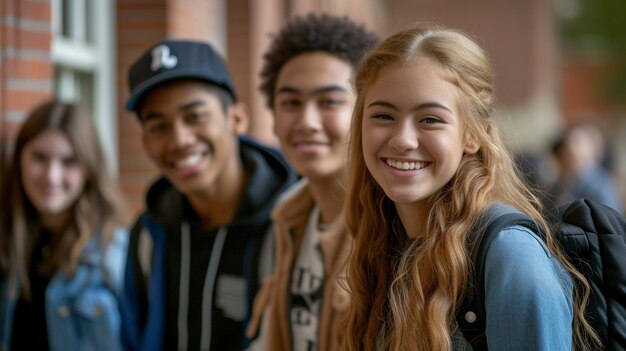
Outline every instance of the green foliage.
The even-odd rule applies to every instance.
[[[606,58],[608,62],[615,62],[615,70],[608,80],[603,88],[604,96],[611,100],[626,101],[626,0],[570,0],[579,6],[577,14],[574,18],[562,19],[561,24],[561,37],[565,49],[572,54],[589,55],[598,54]]]

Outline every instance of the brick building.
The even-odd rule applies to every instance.
[[[124,192],[135,209],[141,208],[143,192],[157,173],[145,156],[139,138],[139,126],[134,116],[123,109],[128,96],[126,72],[132,61],[151,44],[164,38],[187,38],[210,41],[225,56],[231,68],[240,99],[248,104],[253,118],[250,134],[265,142],[274,143],[271,118],[257,89],[261,57],[272,34],[291,16],[313,11],[347,15],[383,35],[418,20],[434,21],[463,29],[477,37],[490,54],[497,74],[497,95],[508,118],[510,137],[525,147],[539,148],[562,122],[562,111],[578,108],[571,100],[562,108],[562,95],[576,90],[559,84],[580,84],[563,78],[562,71],[569,77],[577,68],[561,59],[555,32],[556,22],[548,0],[508,2],[497,0],[464,1],[460,0],[189,0],[0,0],[0,143],[6,156],[26,113],[36,104],[53,96],[68,100],[78,100],[93,111],[103,144]]]

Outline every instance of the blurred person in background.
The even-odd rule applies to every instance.
[[[623,214],[623,205],[621,201],[619,190],[612,175],[604,165],[606,151],[603,137],[599,128],[595,125],[588,122],[574,125],[566,129],[553,145],[551,150],[556,162],[557,170],[556,180],[549,190],[550,201],[557,207],[567,204],[579,198],[586,198],[610,207]]]
[[[0,215],[0,265],[3,271],[0,292],[0,350],[121,350],[118,299],[121,290],[128,238],[125,205],[111,174],[105,169],[106,162],[92,118],[85,110],[74,104],[51,101],[41,105],[32,111],[19,131],[8,175],[2,190],[2,211]]]

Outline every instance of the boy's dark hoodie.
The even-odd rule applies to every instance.
[[[240,155],[250,175],[246,190],[234,219],[227,225],[217,228],[205,228],[183,195],[165,178],[158,179],[147,193],[146,211],[141,215],[132,230],[125,284],[125,295],[121,300],[123,344],[129,350],[159,350],[175,348],[199,349],[208,346],[213,350],[241,350],[245,347],[244,332],[251,313],[253,299],[261,283],[262,275],[271,273],[273,257],[270,228],[270,212],[281,193],[295,181],[296,177],[278,151],[261,145],[247,138],[240,138]],[[177,335],[177,330],[185,331],[189,335]],[[197,346],[192,340],[201,340]]]

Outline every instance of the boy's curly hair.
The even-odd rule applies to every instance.
[[[272,110],[274,98],[274,91],[278,76],[283,66],[294,57],[303,53],[318,51],[324,51],[345,61],[356,67],[363,55],[378,43],[378,36],[372,32],[367,31],[363,26],[354,22],[347,17],[338,17],[326,14],[310,14],[303,17],[296,17],[287,23],[274,38],[268,50],[263,57],[264,61],[260,74],[261,80],[260,90],[266,97],[267,106]]]

